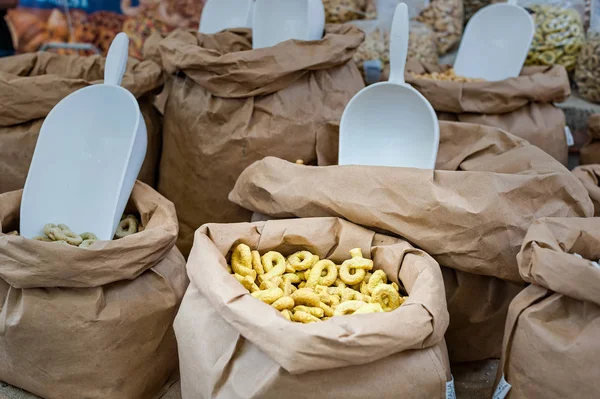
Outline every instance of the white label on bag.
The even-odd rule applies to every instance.
[[[500,380],[496,389],[493,396],[493,399],[504,399],[512,387],[505,379],[504,375],[502,375],[501,380]]]
[[[446,383],[446,399],[456,399],[456,395],[455,391],[454,380],[452,376],[452,380]]]
[[[565,133],[567,144],[570,147],[574,145],[574,138],[570,129],[568,126],[565,126]]]

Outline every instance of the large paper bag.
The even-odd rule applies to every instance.
[[[350,25],[328,25],[322,40],[309,42],[290,40],[268,48],[252,50],[251,29],[234,29],[210,35],[193,32],[177,31],[158,43],[158,51],[164,70],[173,76],[164,111],[164,140],[159,179],[159,191],[173,201],[177,208],[180,225],[179,247],[186,256],[192,245],[194,231],[204,223],[250,221],[251,213],[226,200],[240,173],[253,162],[271,154],[292,161],[301,159],[306,163],[329,165],[337,162],[338,125],[346,103],[365,85],[351,58],[365,36],[361,31]],[[156,54],[151,47],[147,53]]]
[[[455,270],[445,273],[451,321],[447,339],[452,361],[478,360],[499,355],[505,317],[509,303],[523,285],[516,263],[516,256],[529,225],[537,218],[547,216],[593,216],[593,206],[584,187],[565,167],[541,150],[521,139],[495,128],[469,124],[441,122],[439,155],[435,172],[414,169],[354,166],[313,167],[298,165],[271,157],[255,163],[243,172],[230,195],[232,201],[253,211],[275,217],[293,217],[339,216],[358,224],[386,231],[405,238],[430,254],[442,265]]]
[[[449,68],[449,66],[434,66],[426,65],[415,60],[410,60],[407,65],[406,81],[425,96],[432,105],[442,120],[481,124],[500,128],[526,140],[542,149],[566,166],[568,159],[568,149],[565,132],[566,121],[563,111],[553,104],[567,99],[570,94],[569,78],[563,66],[539,67],[525,67],[519,77],[493,82],[467,82],[441,81],[419,78],[419,74],[436,72]]]
[[[230,224],[207,224],[197,231],[187,267],[191,282],[175,322],[179,348],[182,393],[185,398],[230,398],[292,399],[321,397],[335,399],[389,398],[400,394],[407,398],[446,398],[446,384],[451,378],[443,335],[449,322],[440,267],[430,256],[403,240],[378,234],[337,218],[313,218]],[[391,280],[404,286],[409,294],[407,301],[393,312],[364,315],[338,316],[326,321],[309,324],[299,324],[288,321],[275,309],[250,296],[248,292],[226,269],[226,257],[231,248],[241,242],[263,253],[272,249],[286,255],[305,249],[337,263],[348,258],[350,249],[360,246],[365,257],[373,259],[376,269],[383,269]]]
[[[48,399],[80,398],[149,399],[160,395],[178,363],[176,342],[172,324],[188,282],[185,270],[185,260],[175,246],[178,229],[174,205],[142,182],[136,182],[130,201],[131,211],[139,212],[145,231],[118,240],[94,243],[90,248],[80,248],[33,240],[0,233],[0,369],[0,380]],[[0,228],[4,233],[18,228],[21,191],[0,194]]]
[[[55,105],[68,95],[77,90],[93,84],[102,83],[105,59],[99,56],[85,57],[60,55],[48,53],[33,53],[12,57],[0,58],[0,193],[6,192],[23,188],[40,130],[45,118]],[[161,70],[159,66],[150,61],[140,61],[129,60],[122,84],[127,89],[137,98],[146,124],[148,139],[148,146],[145,159],[139,175],[140,180],[152,186],[156,184],[161,146],[161,117],[152,105],[152,94],[162,86]],[[68,171],[58,171],[55,173],[68,173]]]
[[[510,399],[527,398],[600,398],[600,382],[598,378],[598,359],[600,355],[598,340],[600,333],[600,267],[591,263],[600,259],[600,218],[544,218],[534,223],[529,230],[518,258],[520,271],[524,279],[532,284],[517,296],[511,305],[505,331],[502,357],[498,371],[497,382],[502,379],[512,386],[506,397]],[[573,255],[578,253],[583,259]]]

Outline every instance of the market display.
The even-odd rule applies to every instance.
[[[577,166],[572,172],[581,182],[588,192],[594,206],[594,217],[600,217],[600,164],[593,164],[591,165]]]
[[[525,65],[562,65],[569,71],[573,71],[577,62],[577,58],[584,44],[584,34],[581,17],[575,9],[568,8],[552,4],[530,4],[525,6],[533,11],[536,26],[536,30]]]
[[[258,251],[253,251],[246,244],[240,244],[232,251],[230,272],[254,297],[274,307],[288,320],[301,323],[307,323],[327,320],[334,316],[392,311],[399,307],[406,300],[400,295],[397,283],[387,284],[387,276],[383,270],[373,270],[373,261],[363,258],[361,248],[350,249],[351,258],[337,265],[330,260],[322,259],[308,251],[299,251],[286,258],[279,252],[270,251],[261,256]]]
[[[175,246],[178,230],[176,213],[173,204],[148,186],[138,181],[131,195],[128,214],[137,214],[144,222],[145,234],[133,234],[124,239],[100,242],[85,250],[69,245],[50,244],[17,236],[0,233],[0,294],[4,312],[12,316],[0,319],[0,354],[5,361],[0,362],[0,380],[44,398],[52,399],[81,397],[83,391],[88,398],[121,398],[144,399],[160,396],[177,368],[177,346],[172,324],[189,281],[185,269],[185,260]],[[19,225],[21,190],[0,194],[0,231],[14,231]],[[48,233],[56,234],[52,227]]]
[[[249,210],[273,217],[294,217],[307,218],[326,215],[343,217],[355,223],[391,232],[408,240],[431,255],[443,266],[451,324],[446,335],[450,357],[454,361],[472,361],[499,356],[508,304],[523,287],[515,259],[529,225],[538,218],[548,216],[571,217],[588,217],[593,215],[593,206],[588,193],[575,176],[545,152],[521,139],[495,128],[472,124],[440,122],[440,142],[436,171],[360,166],[340,166],[314,167],[299,165],[272,157],[268,157],[248,167],[240,176],[228,199]],[[361,193],[359,203],[356,197],[356,189]],[[312,190],[304,190],[306,186],[317,187]]]
[[[439,60],[437,50],[434,32],[430,26],[416,21],[411,21],[409,34],[408,59],[414,59],[430,65],[438,65]]]
[[[579,95],[589,101],[596,102],[600,102],[600,32],[595,28],[591,28],[587,33],[587,37],[577,61],[577,65],[575,71],[574,80],[577,86]]]
[[[525,281],[531,283],[511,304],[505,330],[506,337],[496,379],[496,385],[502,379],[511,385],[509,398],[541,398],[556,399],[568,397],[593,398],[600,396],[600,383],[597,378],[597,359],[600,353],[596,338],[600,332],[600,300],[597,293],[600,282],[600,270],[595,263],[600,256],[600,218],[544,218],[533,223],[529,229],[518,257],[519,270]]]
[[[216,389],[223,398],[235,397],[237,392],[260,392],[260,398],[339,398],[341,392],[346,399],[391,398],[410,385],[411,396],[421,398],[442,398],[446,393],[446,384],[452,380],[443,335],[448,322],[443,283],[439,267],[430,256],[401,239],[376,233],[341,219],[333,218],[313,218],[265,221],[254,223],[206,224],[197,231],[187,267],[191,280],[174,325],[179,347],[182,398],[209,398]],[[336,266],[344,263],[369,268],[373,265],[370,281],[376,291],[394,284],[405,287],[408,295],[403,305],[390,312],[371,312],[379,307],[376,303],[360,304],[356,298],[340,303],[329,320],[317,321],[333,306],[319,306],[327,296],[317,288],[318,294],[305,287],[292,292],[289,299],[275,299],[283,288],[265,289],[258,300],[226,270],[228,263],[242,273],[261,272],[260,266],[251,270],[247,262],[241,265],[238,260],[258,257],[255,250],[274,268],[262,275],[294,265],[295,274],[305,274],[317,255],[329,276],[318,276],[320,267],[314,264],[305,284],[331,281]],[[347,378],[350,370],[361,378]],[[388,283],[382,283],[384,270]],[[230,374],[229,369],[245,371]],[[351,249],[355,256],[349,260]],[[295,305],[290,312],[291,299]]]

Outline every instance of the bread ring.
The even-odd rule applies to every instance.
[[[59,241],[64,241],[70,245],[77,246],[81,244],[83,240],[82,240],[81,236],[69,230],[64,230],[59,227],[55,227],[50,230],[51,235],[50,238],[54,237],[54,240]]]
[[[341,280],[348,285],[353,285],[360,284],[364,279],[368,270],[372,270],[374,261],[363,258],[361,248],[353,248],[350,252],[352,259],[344,261],[340,267],[339,274]]]
[[[308,251],[298,251],[288,257],[287,262],[297,271],[303,271],[308,269],[312,267],[319,259],[319,257],[315,255]]]
[[[322,302],[321,302],[319,306],[324,312],[324,316],[328,317],[332,317],[334,314],[334,309],[326,304]]]
[[[369,281],[367,285],[368,292],[369,296],[373,291],[375,287],[381,284],[386,284],[387,282],[387,276],[383,270],[376,270],[373,274]]]
[[[91,239],[87,239],[89,240],[83,240],[81,244],[80,243],[79,248],[87,248],[93,244],[93,243],[97,241],[98,240]]]
[[[251,276],[254,282],[257,272],[253,269],[252,262],[252,257],[250,247],[245,244],[241,243],[234,250],[231,257],[231,266],[234,272],[242,276]]]
[[[278,276],[282,276],[286,271],[286,263],[285,259],[282,254],[274,251],[270,251],[263,255],[261,259],[264,269],[267,272],[263,275],[259,276],[259,280],[263,281],[272,279],[274,277]]]
[[[52,232],[52,229],[57,228],[58,226],[54,224],[50,223],[45,225],[43,230],[45,235],[49,237],[51,239],[53,239],[53,236],[51,236]]]
[[[293,299],[291,297],[287,296],[283,296],[272,303],[272,306],[276,309],[281,311],[285,309],[289,309],[287,310],[293,309],[295,304]]]
[[[308,313],[302,311],[298,311],[294,313],[293,312],[292,319],[293,321],[301,323],[309,323],[316,322],[320,321],[320,319]]]
[[[252,250],[254,251],[251,251],[252,262],[252,266],[255,271],[256,271],[257,275],[261,275],[265,274],[261,259],[260,254],[258,251]]]
[[[334,316],[337,316],[353,314],[355,312],[360,308],[366,304],[365,302],[361,301],[354,300],[350,300],[350,301],[343,302],[339,304],[336,308],[334,312]]]
[[[389,312],[394,310],[398,308],[403,303],[403,299],[401,298],[399,294],[391,285],[385,284],[380,284],[373,290],[372,294],[372,298],[375,303],[379,303],[382,307],[385,312]]]
[[[129,216],[122,220],[121,220],[119,224],[115,233],[115,237],[119,239],[137,233],[138,227],[138,223],[134,216],[129,217]]]
[[[277,276],[270,280],[263,280],[260,284],[260,289],[263,290],[279,287],[283,284],[283,279],[281,276]]]
[[[280,298],[284,296],[283,294],[283,290],[279,288],[274,288],[266,290],[252,292],[250,295],[270,305],[276,301]]]
[[[96,235],[92,233],[88,232],[85,232],[80,235],[83,240],[96,240],[98,239]]]
[[[310,289],[306,288],[301,288],[296,291],[290,295],[294,300],[296,305],[303,305],[311,307],[319,307],[320,301],[320,296],[314,292]]]
[[[331,286],[336,280],[338,275],[338,271],[335,263],[329,260],[321,260],[313,266],[307,279],[306,287],[313,288],[318,284],[324,286]],[[321,276],[324,271],[326,272],[326,276]]]
[[[318,307],[310,307],[302,305],[297,305],[292,309],[294,313],[298,311],[300,311],[308,313],[318,318],[320,318],[324,317],[324,311],[322,308]]]

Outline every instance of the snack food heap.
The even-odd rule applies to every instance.
[[[484,82],[484,79],[474,78],[469,78],[457,75],[456,74],[453,68],[451,68],[443,72],[436,72],[425,74],[418,74],[410,73],[416,78],[443,81],[451,81],[463,83],[470,82]]]
[[[62,224],[57,224],[49,223],[44,226],[44,235],[33,237],[33,240],[69,245],[81,248],[87,248],[99,239],[95,234],[88,232],[78,234],[72,231],[69,226]],[[114,238],[119,239],[145,230],[138,218],[134,215],[123,215],[116,231]],[[20,235],[17,230],[6,233],[10,235]]]
[[[238,244],[232,252],[228,270],[253,296],[278,310],[288,320],[300,323],[309,323],[327,320],[335,316],[393,311],[402,305],[406,298],[400,295],[397,283],[388,284],[385,272],[381,270],[374,270],[373,260],[363,258],[361,248],[355,248],[350,251],[351,258],[338,265],[330,260],[322,259],[308,251],[298,251],[286,258],[280,252],[270,251],[262,255],[245,244]]]

